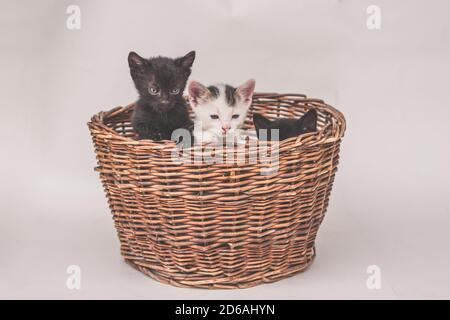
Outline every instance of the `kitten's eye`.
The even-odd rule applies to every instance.
[[[170,93],[170,94],[175,95],[179,93],[180,91],[180,89],[178,88],[173,88]]]
[[[215,119],[213,120],[219,119],[219,116],[217,115],[210,115],[211,119]]]
[[[148,90],[150,94],[154,95],[158,94],[159,90],[157,87],[153,86],[148,89]]]
[[[234,114],[233,116],[232,114],[232,119],[236,119],[239,118],[239,114]]]

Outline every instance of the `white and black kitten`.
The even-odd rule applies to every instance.
[[[253,120],[258,138],[258,139],[263,140],[272,140],[271,133],[271,129],[279,129],[279,141],[280,141],[296,136],[306,133],[316,131],[317,121],[317,113],[315,109],[311,109],[300,118],[298,119],[281,118],[272,121],[259,114],[253,114]],[[261,134],[260,129],[267,129],[267,135],[265,136]]]
[[[192,109],[195,114],[194,127],[193,135],[197,144],[216,144],[222,142],[224,137],[232,139],[239,139],[239,130],[244,124],[248,110],[252,102],[252,98],[255,86],[255,81],[251,79],[236,88],[225,84],[220,84],[212,85],[207,87],[196,81],[191,81],[188,87],[189,98]]]
[[[182,57],[174,59],[165,57],[156,57],[148,59],[144,59],[134,52],[129,53],[128,60],[131,76],[139,95],[139,99],[136,104],[132,118],[132,125],[139,139],[166,140],[171,139],[172,132],[176,129],[181,128],[188,128],[193,125],[189,117],[186,103],[183,97],[183,92],[191,72],[191,68],[195,58],[195,51],[192,51]]]

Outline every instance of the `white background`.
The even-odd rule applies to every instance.
[[[1,0],[0,21],[1,154],[0,171],[0,298],[53,298],[70,299],[93,298],[181,299],[214,298],[256,299],[365,298],[373,299],[450,298],[450,125],[449,91],[450,69],[450,3],[444,0],[428,1],[347,0],[321,1],[220,0],[102,1],[11,1]],[[119,244],[98,175],[93,170],[96,163],[86,123],[94,113],[132,102],[136,97],[125,59],[131,49],[146,57],[154,55],[181,56],[194,49],[198,52],[191,78],[208,83],[219,81],[236,85],[251,77],[256,79],[258,91],[298,92],[323,99],[343,112],[349,127],[342,144],[341,160],[328,210],[317,240],[317,259],[307,271],[285,280],[244,290],[216,291],[177,288],[155,282],[124,263],[119,252]],[[82,290],[68,290],[66,268],[70,265],[80,265],[82,272]],[[81,30],[68,30],[66,7],[75,3],[81,7]],[[381,30],[368,30],[366,8],[372,4],[381,7]],[[366,267],[377,264],[381,269],[381,290],[368,290]]]

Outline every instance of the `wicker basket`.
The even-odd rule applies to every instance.
[[[121,252],[125,260],[147,275],[159,281],[177,286],[208,288],[243,288],[278,280],[304,270],[311,264],[315,255],[314,244],[317,232],[326,210],[337,166],[340,142],[345,130],[345,119],[340,112],[318,99],[312,99],[300,94],[257,93],[246,121],[247,129],[252,127],[252,112],[258,112],[270,118],[283,117],[299,117],[312,107],[318,111],[318,131],[280,142],[278,171],[267,174],[260,174],[267,163],[259,160],[255,163],[194,163],[172,160],[175,143],[171,141],[134,140],[130,120],[134,104],[95,114],[88,124],[92,136],[98,163],[98,171],[105,190],[121,245]],[[258,144],[244,149],[249,154],[262,147]]]

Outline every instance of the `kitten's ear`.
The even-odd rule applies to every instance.
[[[195,51],[191,51],[184,56],[175,60],[175,63],[178,65],[188,69],[191,68],[195,59]]]
[[[253,121],[255,128],[255,129],[259,130],[260,129],[269,129],[271,126],[271,121],[263,116],[259,114],[255,113],[254,115],[253,113]]]
[[[298,129],[303,133],[312,132],[316,131],[317,123],[317,111],[313,109],[311,109],[298,120],[297,125]]]
[[[134,69],[138,68],[138,69],[142,68],[145,64],[146,62],[144,58],[140,57],[137,53],[133,52],[130,52],[128,56],[128,59],[129,67]]]
[[[254,79],[250,79],[243,84],[236,88],[236,94],[241,98],[243,102],[248,104],[249,105],[251,104],[254,91],[255,87],[255,81]]]
[[[207,87],[206,87],[199,82],[194,80],[189,83],[188,88],[188,93],[190,102],[193,107],[197,106],[199,102],[206,100],[209,91],[208,91]]]

